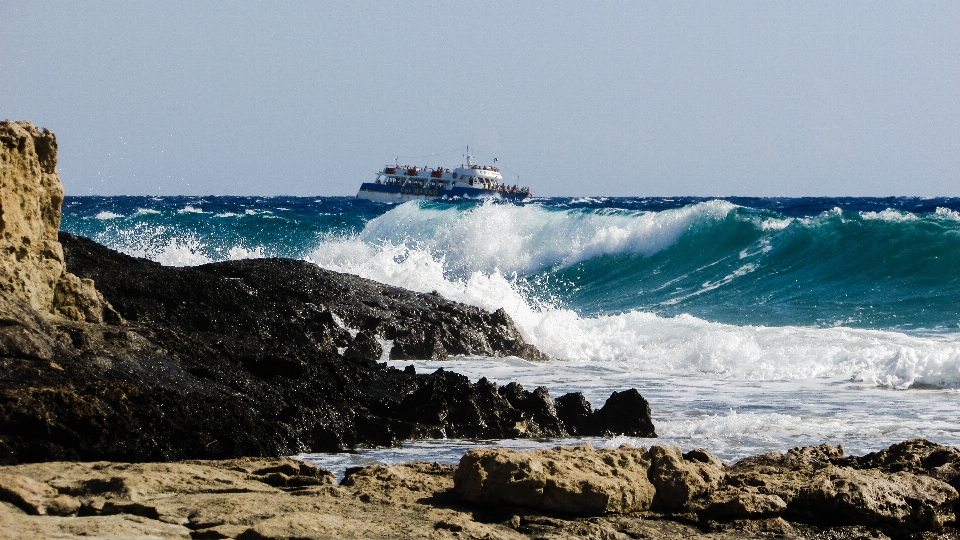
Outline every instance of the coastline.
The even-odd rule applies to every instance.
[[[12,537],[187,538],[681,538],[704,539],[763,538],[845,539],[868,538],[953,539],[960,537],[956,524],[957,486],[960,476],[960,450],[917,439],[863,457],[845,457],[841,448],[824,445],[756,456],[731,465],[723,464],[704,449],[683,453],[676,447],[593,449],[587,445],[532,452],[491,449],[469,451],[457,466],[425,462],[352,468],[339,484],[328,471],[288,458],[243,458],[230,460],[133,463],[93,462],[53,462],[0,467],[0,527]]]
[[[588,448],[526,452],[471,449],[458,466],[417,463],[350,469],[339,485],[330,472],[282,456],[311,451],[342,451],[364,446],[392,446],[409,439],[610,436],[656,437],[648,402],[634,389],[617,390],[597,409],[576,391],[555,398],[545,389],[478,381],[441,369],[428,374],[390,367],[381,360],[436,359],[454,355],[513,356],[541,362],[548,357],[524,340],[508,315],[325,270],[304,261],[259,258],[178,269],[123,255],[89,240],[58,231],[63,190],[56,172],[56,136],[25,122],[0,124],[3,159],[3,242],[0,341],[0,502],[0,526],[22,537],[66,535],[228,538],[471,536],[478,537],[741,537],[745,536],[954,538],[960,449],[914,440],[862,457],[845,457],[839,448],[821,445],[724,464],[707,450],[682,451],[669,445],[599,451]]]

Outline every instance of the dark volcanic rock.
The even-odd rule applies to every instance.
[[[656,437],[652,422],[649,404],[635,388],[619,392],[614,392],[603,407],[593,415],[592,421],[593,429],[608,434],[623,434],[641,437]]]
[[[612,428],[609,419],[594,427],[582,414],[608,418],[607,407],[593,413],[581,397],[551,398],[545,389],[527,392],[518,385],[499,386],[484,380],[477,383],[447,371],[418,375],[411,369],[401,371],[376,362],[384,352],[381,344],[393,341],[392,358],[429,358],[457,354],[516,355],[535,360],[546,357],[523,341],[505,312],[490,313],[431,294],[420,294],[325,270],[303,261],[267,259],[227,262],[192,268],[173,268],[119,254],[89,240],[60,233],[68,271],[92,281],[124,322],[99,325],[40,316],[23,302],[1,292],[0,363],[0,461],[7,463],[64,459],[133,461],[220,458],[248,455],[288,455],[306,451],[333,451],[364,445],[387,446],[412,437],[466,437],[489,438],[602,434]],[[649,424],[649,409],[619,407],[619,414],[635,415],[624,426]]]

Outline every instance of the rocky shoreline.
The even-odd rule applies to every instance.
[[[655,437],[647,401],[634,389],[616,393],[597,411],[577,392],[554,399],[544,387],[529,391],[514,383],[503,386],[441,370],[427,375],[386,366],[383,359],[444,358],[450,355],[517,356],[538,361],[547,357],[523,340],[505,311],[491,313],[432,294],[419,294],[349,275],[326,271],[304,261],[273,259],[235,261],[178,269],[120,254],[90,240],[58,232],[63,191],[57,173],[55,135],[25,122],[0,124],[3,190],[0,253],[0,440],[0,463],[65,460],[159,461],[291,455],[303,452],[339,451],[366,446],[392,446],[411,438],[504,438],[620,434]]]
[[[917,439],[865,457],[844,457],[841,449],[827,445],[753,457],[728,466],[704,449],[683,453],[676,447],[594,449],[587,447],[534,451],[470,450],[457,466],[421,463],[351,469],[339,485],[328,471],[281,456],[398,444],[408,439],[603,436],[657,437],[647,401],[633,388],[615,393],[597,410],[579,392],[553,398],[545,387],[529,391],[514,383],[501,385],[441,370],[427,374],[390,367],[383,360],[441,359],[451,355],[514,356],[542,362],[549,359],[522,338],[503,309],[492,313],[431,294],[416,293],[286,259],[256,259],[177,269],[120,254],[92,241],[58,231],[63,191],[56,169],[56,136],[27,122],[0,122],[0,529],[16,537],[297,538],[487,537],[492,538],[739,538],[747,536],[814,538],[956,538],[957,489],[960,485],[960,451]]]
[[[842,448],[825,445],[751,457],[728,466],[704,449],[683,453],[675,447],[596,449],[586,446],[534,451],[480,449],[468,451],[458,466],[433,463],[414,463],[349,469],[341,483],[323,469],[288,458],[243,458],[227,460],[152,463],[54,462],[0,467],[0,530],[14,538],[90,537],[107,538],[236,538],[240,539],[333,538],[524,538],[667,539],[801,538],[818,539],[956,539],[957,486],[960,481],[960,450],[916,439],[861,457],[844,457]]]

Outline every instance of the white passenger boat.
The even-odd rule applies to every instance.
[[[411,167],[387,166],[377,174],[375,182],[363,182],[356,197],[379,202],[396,202],[413,199],[499,198],[514,200],[522,200],[532,197],[529,188],[505,184],[499,168],[491,166],[474,165],[468,149],[467,164],[451,170],[442,168],[435,169]]]

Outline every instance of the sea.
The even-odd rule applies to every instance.
[[[960,446],[960,198],[654,198],[572,197],[536,198],[520,204],[491,201],[376,203],[348,197],[66,197],[65,199],[61,228],[131,255],[173,266],[189,266],[233,259],[279,257],[302,259],[323,267],[493,310],[504,307],[525,339],[553,358],[539,363],[516,358],[452,357],[442,361],[390,362],[398,367],[414,364],[418,372],[446,369],[502,383],[517,381],[529,390],[545,385],[553,396],[580,390],[598,408],[612,392],[636,387],[649,402],[659,439],[605,438],[530,440],[434,440],[409,442],[396,449],[360,449],[351,453],[299,455],[341,474],[349,466],[423,460],[456,463],[466,449],[477,446],[528,448],[589,443],[594,446],[673,444],[685,449],[706,448],[729,463],[754,454],[825,443],[843,446],[846,453],[860,455],[912,437]]]

